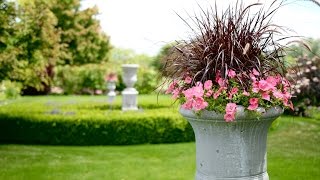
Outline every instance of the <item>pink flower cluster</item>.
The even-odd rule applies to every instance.
[[[186,99],[186,101],[182,106],[183,108],[188,109],[194,109],[195,111],[199,111],[206,108],[208,105],[208,103],[204,100],[203,96],[206,94],[204,94],[205,90],[204,91],[203,87],[202,83],[198,82],[195,86],[182,92],[184,95]],[[205,89],[208,89],[208,84],[206,81],[205,85]]]
[[[226,115],[225,113],[224,118],[226,122],[230,122],[234,120],[235,119],[235,115],[237,110],[237,105],[234,103],[228,103],[226,106]]]
[[[105,81],[110,82],[115,82],[119,79],[117,79],[117,74],[115,73],[110,73],[105,76]]]
[[[180,98],[184,98],[184,103],[182,104],[182,108],[190,110],[199,111],[205,109],[209,106],[208,99],[213,98],[215,101],[219,98],[223,98],[229,102],[226,105],[224,119],[228,122],[234,121],[237,110],[237,104],[233,102],[234,98],[239,96],[244,97],[249,100],[246,102],[240,102],[240,104],[250,104],[247,108],[249,110],[256,110],[263,101],[267,101],[271,102],[279,100],[287,107],[293,108],[292,102],[290,100],[291,96],[289,92],[290,85],[287,80],[279,75],[277,76],[269,76],[264,79],[260,78],[260,73],[254,68],[249,75],[252,82],[252,87],[247,90],[239,90],[236,79],[237,75],[235,71],[231,70],[227,71],[227,78],[223,79],[218,71],[214,82],[210,80],[205,81],[204,84],[200,82],[196,82],[193,86],[190,87],[193,83],[193,78],[186,76],[179,86],[179,81],[173,81],[165,93],[171,93],[175,99]],[[188,86],[191,88],[186,89],[184,88]]]
[[[252,92],[257,94],[261,94],[261,99],[268,101],[271,101],[271,97],[273,97],[278,100],[282,101],[284,106],[288,107],[292,109],[293,109],[293,105],[291,101],[290,102],[291,96],[291,95],[288,91],[290,87],[290,85],[289,81],[284,78],[282,78],[278,75],[279,76],[269,76],[265,79],[257,80],[257,76],[261,75],[254,69],[252,73],[250,73],[250,76],[253,82],[252,91]],[[250,106],[247,108],[250,110],[256,110],[258,106],[259,100],[258,98],[252,98],[249,100]],[[282,90],[278,87],[283,86]]]

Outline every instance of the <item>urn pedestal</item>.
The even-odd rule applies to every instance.
[[[137,80],[137,70],[139,66],[140,65],[134,64],[124,64],[123,66],[122,64],[123,74],[123,80],[126,86],[126,87],[122,92],[122,109],[123,111],[132,110],[138,110],[137,103],[137,95],[139,94],[137,90],[133,87]]]
[[[248,114],[242,106],[238,106],[237,111],[236,120],[233,122],[225,122],[223,114],[219,114],[212,111],[203,111],[199,117],[192,111],[181,108],[180,112],[189,122],[193,128],[195,134],[196,144],[196,180],[270,180],[267,171],[267,158],[266,143],[268,130],[273,121],[283,113],[283,109],[279,107],[273,107],[266,111],[260,107],[258,111],[262,113],[262,115],[258,117]]]

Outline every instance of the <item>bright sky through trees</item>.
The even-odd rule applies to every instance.
[[[134,50],[138,53],[146,53],[150,55],[155,55],[163,45],[174,40],[178,40],[186,37],[191,31],[176,14],[177,13],[184,18],[188,17],[187,13],[191,15],[195,12],[199,12],[198,4],[205,8],[208,4],[214,5],[214,0],[134,0],[83,0],[82,3],[83,8],[97,5],[100,11],[99,17],[103,29],[107,34],[111,36],[111,42],[114,46],[124,48],[129,48]],[[316,38],[320,38],[320,7],[311,2],[301,0],[297,1],[289,0],[287,5],[280,9],[274,18],[274,22],[292,29],[299,35]],[[219,6],[225,6],[230,3],[235,3],[236,0],[217,0]],[[253,0],[247,0],[244,2],[257,2]],[[268,4],[272,0],[266,0]],[[263,0],[259,2],[266,2]]]

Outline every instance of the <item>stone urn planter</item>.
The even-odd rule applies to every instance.
[[[116,91],[115,93],[116,86],[116,82],[114,81],[108,81],[107,84],[108,93],[107,94],[108,98],[108,102],[111,103],[113,102],[116,96]]]
[[[224,119],[223,114],[218,114],[212,111],[208,111],[204,110],[200,115],[196,115],[193,111],[180,108],[180,112],[189,122],[192,126],[195,134],[196,144],[196,180],[267,180],[269,179],[267,171],[266,144],[268,130],[272,122],[283,113],[283,109],[279,107],[273,107],[266,111],[262,107],[257,110],[262,115],[258,117],[252,114],[250,115],[245,111],[243,106],[238,106],[237,109],[236,119],[232,122],[226,122]]]
[[[133,87],[137,80],[137,70],[139,66],[140,65],[134,64],[124,64],[123,66],[122,64],[123,74],[123,80],[126,86],[126,87],[122,92],[122,110],[126,111],[127,110],[138,110],[137,103],[137,99],[138,91]]]

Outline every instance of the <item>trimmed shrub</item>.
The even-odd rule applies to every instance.
[[[148,113],[145,115],[134,115],[126,117],[121,117],[114,116],[110,119],[103,120],[102,118],[95,119],[95,117],[79,119],[78,117],[72,118],[68,117],[64,118],[61,116],[52,118],[47,115],[34,117],[30,116],[20,116],[16,115],[0,114],[1,118],[0,123],[0,141],[8,143],[21,143],[67,145],[123,145],[149,143],[169,143],[193,141],[194,137],[192,129],[188,123],[180,117],[171,114],[170,116],[166,115],[162,116],[158,115],[151,115],[154,113]]]
[[[176,108],[168,107],[169,102],[165,102],[166,98],[158,97],[164,101],[157,104],[154,100],[157,96],[147,96],[141,97],[144,102],[138,106],[144,108],[139,111],[122,112],[120,104],[121,98],[117,99],[111,112],[109,105],[102,101],[102,97],[95,98],[87,97],[82,98],[78,97],[78,102],[74,102],[70,97],[62,97],[58,98],[49,96],[48,98],[38,98],[37,102],[31,101],[35,98],[28,97],[24,98],[18,102],[9,104],[0,108],[0,143],[7,143],[45,144],[60,145],[122,145],[152,143],[170,143],[194,141],[194,136],[192,128],[186,120],[177,112]]]

